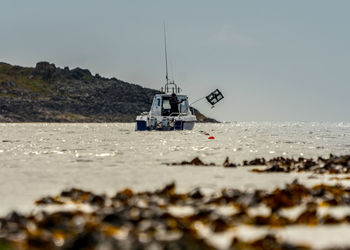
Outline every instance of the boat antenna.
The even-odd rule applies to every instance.
[[[168,74],[168,69],[167,54],[167,50],[166,35],[166,31],[165,22],[163,23],[164,25],[164,37],[165,51],[165,55],[166,71],[166,83],[167,85],[169,81]]]
[[[170,59],[169,61],[170,65],[170,69],[171,77],[172,81],[175,82],[174,74],[172,61]]]
[[[181,92],[181,89],[175,84],[174,80],[169,80],[168,65],[167,45],[166,34],[166,30],[165,21],[164,23],[164,41],[165,57],[166,75],[166,83],[163,90],[163,86],[161,89],[162,93],[163,91],[167,94],[171,93],[176,93],[176,94]],[[172,68],[172,65],[171,66]]]

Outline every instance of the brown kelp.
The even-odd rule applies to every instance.
[[[313,187],[307,187],[295,181],[282,188],[277,188],[270,192],[262,190],[246,191],[235,189],[224,189],[220,192],[209,195],[203,194],[199,188],[185,193],[176,193],[176,186],[173,182],[161,189],[152,192],[146,191],[137,193],[130,189],[125,189],[118,192],[113,196],[102,195],[78,189],[67,190],[56,196],[39,199],[35,202],[41,208],[38,212],[28,215],[24,215],[14,212],[5,217],[0,219],[0,237],[2,244],[19,249],[74,249],[81,248],[92,249],[96,248],[113,249],[212,249],[219,247],[210,241],[213,235],[231,231],[243,225],[259,227],[279,228],[292,225],[333,225],[343,223],[350,223],[350,216],[345,214],[342,218],[334,217],[330,214],[321,214],[317,211],[323,207],[350,206],[350,189],[342,186],[317,185]],[[251,241],[243,241],[233,234],[230,249],[308,249],[308,246],[296,245],[284,241],[271,233]],[[297,207],[301,208],[300,213],[294,218],[286,216],[284,211]],[[252,213],[252,209],[258,209],[263,206],[268,213],[259,214]],[[66,209],[74,204],[74,209]]]
[[[261,173],[272,172],[279,172],[283,173],[296,172],[311,172],[317,174],[350,174],[350,155],[336,156],[331,154],[329,158],[325,158],[319,157],[315,160],[311,158],[298,157],[298,159],[281,157],[277,157],[267,160],[264,158],[257,158],[249,161],[244,159],[242,166],[246,167],[251,166],[263,166],[267,167],[263,169],[259,168],[252,169],[253,172]],[[168,165],[175,166],[182,165],[205,166],[216,166],[216,163],[205,163],[196,156],[193,160],[189,161],[176,162],[165,164]],[[226,157],[225,161],[223,162],[222,166],[226,168],[234,168],[241,165],[233,163],[229,161],[229,157]]]

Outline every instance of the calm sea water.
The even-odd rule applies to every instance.
[[[238,122],[221,124],[196,124],[193,131],[145,132],[134,132],[134,124],[123,123],[101,124],[0,124],[0,216],[13,209],[25,211],[32,208],[35,199],[47,194],[54,194],[73,186],[99,192],[113,193],[126,187],[142,190],[159,188],[172,181],[176,181],[180,190],[187,190],[199,186],[208,190],[217,190],[223,187],[252,188],[273,188],[295,178],[307,181],[308,174],[278,174],[264,175],[248,172],[247,168],[227,169],[220,167],[210,167],[168,166],[164,163],[179,162],[185,160],[191,160],[198,155],[204,162],[213,162],[220,166],[228,155],[231,161],[238,163],[258,157],[271,158],[277,156],[300,157],[298,156],[310,157],[327,156],[331,153],[336,154],[350,154],[350,123],[311,123],[295,122],[281,123],[259,122]],[[205,133],[209,133],[216,138],[210,141]],[[320,177],[317,181],[326,181]]]

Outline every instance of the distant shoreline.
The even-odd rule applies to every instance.
[[[150,109],[154,95],[161,92],[157,90],[146,88],[139,85],[122,81],[116,78],[108,78],[102,77],[98,74],[92,75],[90,71],[86,69],[77,68],[73,69],[56,67],[55,64],[44,62],[38,62],[35,68],[27,67],[15,66],[5,63],[0,63],[0,122],[70,122],[96,123],[117,122],[134,122],[137,115]],[[219,122],[214,119],[206,117],[196,109],[194,109],[198,122]]]

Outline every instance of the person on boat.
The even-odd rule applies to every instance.
[[[179,108],[178,104],[179,104],[186,100],[187,99],[184,99],[180,101],[177,98],[176,94],[174,93],[173,93],[169,101],[171,109],[170,108],[170,113],[173,114],[177,114],[179,113],[179,109],[177,108]]]

